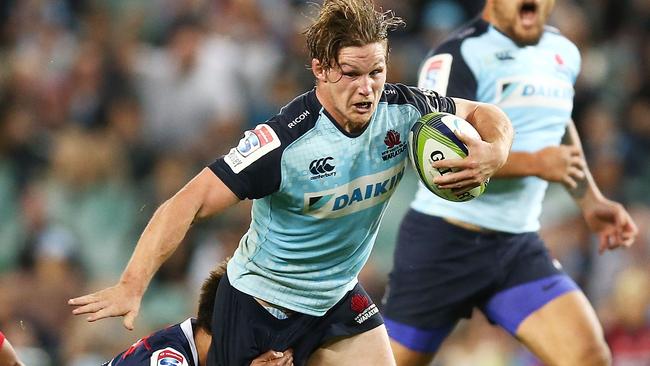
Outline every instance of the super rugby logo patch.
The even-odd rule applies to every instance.
[[[246,131],[243,138],[239,142],[236,148],[232,148],[228,154],[224,158],[224,160],[234,173],[238,173],[269,152],[277,148],[281,145],[279,138],[273,129],[266,124],[260,124],[253,130]]]
[[[421,69],[418,80],[418,87],[433,90],[442,95],[445,95],[447,90],[453,58],[452,54],[438,54],[426,59]]]
[[[180,353],[172,348],[168,347],[161,350],[157,351],[152,354],[151,359],[150,366],[187,366],[187,362],[185,362],[185,357]]]

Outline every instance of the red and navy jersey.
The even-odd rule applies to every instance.
[[[102,366],[198,366],[198,358],[196,346],[194,340],[192,324],[195,320],[190,318],[183,322],[155,332],[148,336],[140,339],[127,349]]]

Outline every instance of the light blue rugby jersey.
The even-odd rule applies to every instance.
[[[455,104],[449,99],[399,84],[386,84],[376,111],[363,132],[353,135],[342,130],[322,107],[313,90],[296,98],[281,110],[279,114],[245,134],[238,146],[209,167],[240,199],[254,199],[251,225],[228,265],[228,277],[232,285],[240,291],[291,310],[320,317],[357,284],[357,276],[369,256],[377,234],[379,222],[391,196],[403,176],[407,159],[406,140],[411,126],[420,116],[433,111],[455,113]]]
[[[436,91],[443,95],[469,99],[496,104],[504,110],[512,121],[515,133],[512,151],[532,152],[560,143],[573,109],[574,84],[580,68],[580,55],[574,44],[550,27],[546,28],[539,43],[534,46],[519,47],[508,37],[483,20],[479,19],[471,23],[442,45],[422,64],[418,86]],[[472,201],[457,203],[446,201],[432,194],[421,183],[411,208],[426,214],[452,218],[494,230],[513,233],[531,232],[540,229],[539,219],[543,199],[548,183],[540,178],[532,177],[505,179],[492,179],[485,193]]]

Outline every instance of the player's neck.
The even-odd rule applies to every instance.
[[[197,353],[199,364],[199,366],[206,366],[207,358],[208,353],[212,338],[213,337],[202,329],[197,327],[195,330],[194,335],[195,344],[197,349]]]
[[[328,117],[335,123],[343,130],[351,134],[356,134],[362,132],[366,127],[369,122],[355,122],[348,119],[343,115],[336,110],[334,103],[328,96],[327,93],[323,93],[317,86],[316,89],[316,96],[319,102],[325,111]]]

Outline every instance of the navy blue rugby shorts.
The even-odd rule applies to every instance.
[[[478,232],[465,229],[449,223],[441,218],[410,210],[402,221],[395,250],[393,269],[389,276],[389,282],[385,298],[384,315],[389,336],[410,349],[421,352],[436,352],[440,344],[461,318],[469,318],[474,307],[481,309],[490,321],[499,325],[514,335],[519,325],[527,316],[562,294],[579,288],[554,262],[537,233],[514,234],[488,231]]]
[[[292,348],[294,352],[294,366],[304,365],[312,353],[326,343],[366,332],[383,324],[383,319],[376,306],[360,284],[358,284],[324,315],[317,317],[295,312],[286,319],[278,319],[267,311],[251,296],[233,288],[225,274],[217,289],[212,325],[213,336],[208,357],[208,365],[229,366],[250,365],[251,360],[270,349],[281,351]]]

